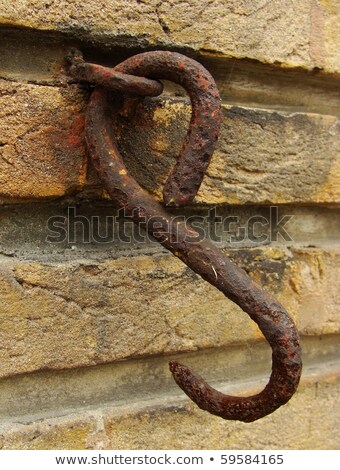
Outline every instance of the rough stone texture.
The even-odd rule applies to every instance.
[[[307,113],[291,113],[250,109],[225,105],[223,122],[218,145],[195,202],[207,204],[286,203],[334,203],[340,201],[340,124],[337,117]],[[83,189],[87,170],[86,165],[85,146],[82,131],[83,121],[84,93],[75,86],[64,88],[19,84],[2,80],[0,95],[0,129],[1,133],[0,150],[1,185],[0,198],[4,201],[36,200],[57,197],[78,192]],[[160,198],[164,181],[181,147],[190,114],[190,106],[181,100],[147,100],[142,104],[128,100],[120,110],[117,127],[117,137],[128,168],[146,188]],[[85,194],[98,198],[102,193],[102,189],[95,175],[90,171]]]
[[[68,0],[64,0],[56,3],[37,0],[11,2],[7,0],[3,2],[0,8],[0,24],[63,32],[104,45],[114,44],[119,45],[160,46],[192,49],[204,53],[227,57],[254,59],[263,62],[279,64],[290,67],[318,68],[330,72],[340,72],[340,67],[338,47],[339,35],[338,27],[340,10],[338,0],[303,0],[297,4],[286,0],[274,0],[270,2],[263,0],[234,0],[227,2],[220,0],[207,1],[195,0],[188,2],[181,0],[170,0],[163,2],[156,0],[141,1],[135,0],[85,1],[78,3]]]
[[[7,432],[0,432],[0,449],[15,449],[20,450],[29,449],[42,450],[55,449],[72,450],[85,449],[89,438],[95,430],[95,424],[91,418],[80,419],[68,418],[66,417],[52,424],[48,422],[38,423],[21,427],[18,431],[13,431],[13,425],[10,426]]]
[[[301,387],[289,403],[272,414],[248,426],[241,423],[216,420],[207,413],[202,413],[190,403],[180,406],[172,405],[161,407],[156,411],[152,408],[130,412],[127,408],[121,417],[109,416],[105,418],[105,426],[108,438],[108,447],[142,449],[146,448],[161,449],[171,448],[176,449],[340,449],[340,441],[334,433],[340,414],[340,404],[339,399],[340,383],[338,375],[332,375],[326,379],[305,388]],[[254,390],[247,390],[248,394]]]
[[[228,394],[242,393],[247,392],[250,382],[254,382],[258,390],[264,387],[269,377],[271,366],[271,350],[268,344],[261,342],[247,342],[235,346],[224,348],[212,348],[186,353],[152,356],[90,367],[60,370],[43,370],[27,374],[21,374],[1,379],[0,410],[0,422],[27,422],[58,417],[92,409],[141,403],[147,401],[152,404],[158,401],[175,397],[184,396],[170,374],[168,361],[175,358],[189,366],[217,388]],[[305,336],[301,338],[303,354],[303,380],[311,374],[314,376],[326,370],[333,370],[339,362],[340,343],[338,334],[325,336]],[[322,357],[320,357],[320,347],[322,347]]]
[[[340,4],[339,0],[321,0],[322,7],[326,9],[322,13],[317,7],[316,14],[314,17],[324,31],[324,40],[319,42],[318,35],[314,35],[314,51],[316,51],[321,60],[324,64],[325,70],[334,71],[338,73],[340,69],[340,54],[339,43],[340,39],[339,26]],[[325,54],[323,60],[321,57]],[[318,25],[316,25],[316,29],[318,29]]]
[[[0,36],[1,40],[6,46],[2,51],[0,58],[0,78],[15,81],[26,83],[31,83],[48,84],[52,85],[56,83],[56,77],[60,76],[60,72],[65,65],[64,60],[69,46],[61,41],[46,33],[36,32],[35,30],[15,29],[5,27],[0,29]]]
[[[289,403],[271,415],[251,424],[237,422],[225,421],[200,410],[187,400],[182,398],[162,400],[157,402],[132,404],[118,408],[109,407],[59,418],[42,420],[38,422],[26,422],[26,424],[4,424],[0,431],[0,449],[7,449],[173,449],[340,449],[340,442],[338,436],[334,431],[340,418],[340,388],[339,371],[323,372],[319,371],[317,376],[311,375],[304,380],[296,394]],[[243,391],[250,394],[255,390],[248,385]]]
[[[5,200],[30,200],[36,198],[45,198],[58,197],[79,191],[83,186],[86,174],[85,155],[85,149],[82,134],[84,122],[82,94],[75,85],[65,89],[53,87],[40,87],[1,81],[0,86],[0,199]]]
[[[216,204],[297,203],[331,203],[340,202],[340,120],[334,116],[303,113],[290,113],[242,108],[224,105],[224,118],[217,146],[195,202]],[[137,107],[133,105],[123,107],[124,116],[120,118],[119,142],[130,172],[150,191],[154,193],[160,198],[164,180],[180,151],[190,115],[190,106],[180,101],[150,101]]]
[[[147,400],[153,403],[165,396],[169,398],[181,394],[169,370],[169,355],[164,355],[117,362],[99,366],[76,369],[42,371],[14,376],[1,380],[0,409],[0,422],[9,421],[16,422],[24,417],[25,422],[34,421],[41,418],[47,419],[53,417],[61,416],[85,409],[143,402]],[[270,372],[271,362],[271,354],[270,347],[262,342],[257,342],[226,348],[217,348],[184,354],[171,354],[171,358],[176,358],[187,364],[206,378],[210,383],[219,384],[223,378],[223,386],[228,393],[234,393],[235,385],[255,377],[259,387],[263,386]],[[305,372],[310,356],[315,369],[315,355],[318,351],[320,338],[304,338],[303,343]],[[336,358],[340,348],[336,346],[339,336],[331,336],[323,342],[323,354],[327,361]]]
[[[293,249],[295,264],[288,282],[292,288],[298,295],[300,305],[299,312],[299,327],[304,334],[312,335],[316,332],[324,334],[333,334],[338,327],[340,319],[339,313],[340,309],[339,288],[340,286],[338,277],[340,262],[336,259],[337,255],[333,252],[329,251],[325,257],[316,249],[311,255],[308,249]],[[334,262],[334,270],[332,267]]]
[[[92,261],[61,263],[49,263],[4,261],[1,273],[0,351],[1,377],[42,369],[59,369],[93,365],[133,357],[194,350],[259,340],[262,336],[257,327],[239,308],[174,257],[166,255],[124,258],[99,262]],[[311,335],[339,333],[340,329],[338,310],[338,277],[339,255],[336,250],[306,249],[295,249],[293,253],[275,248],[230,251],[232,258],[280,300],[296,321],[301,333]]]
[[[71,199],[60,202],[31,204],[28,212],[26,204],[9,204],[0,208],[0,254],[22,260],[45,262],[58,262],[86,260],[90,262],[141,254],[169,253],[161,245],[136,226],[131,220],[120,217],[114,208],[111,200],[101,201],[75,200]],[[172,217],[180,217],[200,232],[201,236],[209,238],[220,247],[237,248],[250,248],[267,246],[269,243],[281,249],[292,246],[301,247],[313,245],[319,248],[337,246],[340,232],[340,207],[327,206],[262,206],[254,205],[206,207],[196,206],[170,210]]]
[[[282,68],[250,60],[238,60],[211,55],[201,55],[197,58],[212,74],[217,84],[222,99],[225,103],[264,108],[303,112],[307,112],[340,116],[340,93],[338,76],[315,71],[311,72],[300,68]],[[15,81],[40,85],[65,86],[67,79],[65,75],[65,57],[70,47],[75,45],[82,50],[85,60],[93,63],[97,63],[111,67],[134,54],[143,51],[143,48],[130,49],[126,47],[115,47],[109,48],[97,47],[84,43],[79,44],[75,39],[62,35],[56,35],[52,32],[27,29],[4,28],[0,32],[0,41],[7,45],[3,49],[0,56],[0,78]],[[176,87],[172,84],[171,89],[177,93],[183,93],[180,87]]]

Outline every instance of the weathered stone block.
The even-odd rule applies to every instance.
[[[200,410],[187,400],[183,403],[175,405],[169,399],[169,404],[157,408],[150,406],[143,411],[138,409],[130,411],[127,407],[120,415],[115,414],[104,417],[105,428],[108,440],[106,445],[113,445],[117,448],[152,449],[272,449],[339,449],[340,445],[339,441],[334,434],[334,427],[340,417],[340,403],[339,399],[340,383],[338,374],[331,374],[327,377],[320,378],[320,382],[310,383],[308,387],[301,385],[299,390],[287,405],[279,409],[274,413],[249,425],[243,423],[226,421],[214,417]],[[241,392],[247,394],[254,393],[254,389],[243,390]],[[306,431],[306,415],[309,419],[308,433]]]
[[[224,117],[217,146],[204,180],[195,200],[200,203],[209,204],[229,204],[332,203],[340,200],[340,122],[337,117],[332,116],[304,113],[291,113],[242,108],[234,106],[223,105]],[[190,115],[190,107],[182,102],[150,101],[143,105],[123,108],[127,117],[120,117],[119,142],[126,161],[131,172],[147,189],[161,198],[163,183],[180,150]]]
[[[273,64],[279,64],[290,67],[317,68],[332,72],[340,72],[339,43],[339,0],[325,1],[304,0],[296,4],[286,0],[274,0],[270,2],[245,0],[241,2],[237,0],[227,2],[220,0],[208,1],[194,0],[187,2],[180,0],[156,1],[114,0],[93,2],[86,0],[80,3],[66,0],[51,4],[38,0],[20,1],[15,2],[3,1],[0,9],[0,22],[4,25],[17,26],[66,33],[104,45],[159,46],[171,48],[191,49],[202,53],[231,58],[246,58]]]
[[[340,201],[340,124],[336,116],[257,110],[224,105],[224,119],[217,147],[195,202],[206,204],[323,203],[335,203]],[[53,198],[76,193],[84,189],[86,175],[88,171],[85,195],[98,198],[104,192],[96,176],[87,167],[83,132],[85,95],[76,85],[66,88],[20,84],[1,81],[1,110],[0,129],[1,133],[0,152],[1,183],[0,198],[4,201],[12,202]],[[116,125],[117,138],[129,170],[147,189],[160,199],[164,181],[180,150],[190,116],[190,107],[183,100],[147,100],[142,105],[129,100],[120,111]]]
[[[17,261],[4,261],[1,273],[0,313],[1,377],[42,369],[62,369],[99,364],[134,357],[194,350],[260,340],[262,336],[256,325],[237,306],[170,254],[124,258],[100,262],[90,261],[74,261],[67,263],[48,263]],[[313,335],[339,333],[337,274],[340,257],[335,250],[302,249],[291,252],[273,248],[236,250],[229,253],[250,275],[278,298],[296,321],[301,333]]]
[[[86,174],[86,161],[83,134],[84,119],[82,94],[76,85],[66,89],[54,87],[19,84],[2,80],[0,86],[0,197],[3,201],[32,200],[38,198],[54,198],[77,192],[83,187]]]
[[[98,408],[92,411],[82,411],[58,418],[43,419],[35,423],[24,419],[22,424],[12,423],[3,424],[0,430],[0,448],[4,450],[15,449],[131,449],[139,450],[150,449],[331,449],[340,449],[339,441],[334,431],[340,418],[340,383],[338,370],[331,371],[318,369],[316,375],[311,374],[301,384],[298,391],[289,403],[272,414],[251,424],[232,421],[226,421],[202,411],[186,398],[175,397],[156,400],[152,403],[142,402],[119,407],[108,407]],[[242,392],[247,394],[255,392],[253,386],[249,384],[241,387]],[[308,433],[306,429],[306,416],[308,416]]]

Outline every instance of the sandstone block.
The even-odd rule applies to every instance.
[[[260,340],[262,335],[255,324],[233,303],[172,256],[159,254],[152,256],[140,256],[95,262],[76,261],[61,263],[10,261],[4,262],[1,272],[0,353],[1,377],[43,369],[64,369],[105,363],[128,358],[241,344]],[[306,249],[290,251],[271,248],[232,250],[229,255],[255,279],[279,299],[291,314],[302,334],[313,335],[339,333],[337,273],[340,255],[334,250]]]
[[[1,80],[0,85],[0,185],[0,200],[5,201],[31,200],[39,198],[54,198],[77,192],[83,187],[86,174],[86,161],[84,143],[82,135],[84,122],[82,94],[76,86],[71,86],[68,90],[55,87],[20,84]]]
[[[20,0],[14,3],[7,1],[2,2],[0,13],[0,24],[11,26],[17,26],[63,33],[104,45],[156,46],[189,49],[205,54],[231,58],[248,59],[291,67],[316,68],[339,73],[340,67],[338,48],[339,40],[339,0],[325,1],[303,0],[297,4],[287,1],[274,0],[268,3],[263,0],[225,1],[219,0],[209,1],[194,0],[189,3],[181,0],[170,0],[160,3],[155,0],[143,2],[133,0],[85,1],[78,3],[67,0],[52,4],[37,0],[24,1]]]
[[[337,203],[340,199],[340,137],[340,125],[337,117],[310,113],[289,113],[224,105],[224,119],[218,143],[212,161],[196,199],[197,204],[238,204]],[[27,85],[1,81],[0,157],[1,181],[0,199],[4,202],[43,200],[81,192],[85,188],[84,196],[97,198],[104,193],[101,185],[86,161],[83,130],[86,95],[76,86],[61,88],[49,86]],[[162,100],[148,100],[144,103],[127,102],[121,110],[116,123],[116,133],[118,142],[129,170],[141,184],[157,197],[161,198],[162,186],[180,150],[190,116],[190,106],[181,100],[166,99]]]
[[[210,165],[196,198],[196,202],[207,204],[231,204],[332,203],[340,200],[340,122],[337,117],[307,113],[290,113],[242,108],[234,106],[224,105],[223,109],[224,117],[217,146]],[[126,117],[120,118],[118,136],[121,149],[130,171],[147,189],[161,198],[163,183],[180,150],[190,116],[190,107],[182,102],[161,101],[150,101],[144,105],[125,109]]]
[[[334,432],[340,417],[340,384],[338,372],[324,372],[304,381],[296,394],[289,403],[272,414],[252,424],[223,420],[200,410],[186,398],[164,398],[152,403],[142,402],[119,407],[107,407],[85,412],[76,412],[67,416],[56,418],[43,419],[38,422],[27,422],[1,425],[0,434],[0,448],[4,450],[15,449],[130,449],[138,450],[151,449],[294,449],[339,449],[339,440]],[[243,392],[250,393],[255,390],[248,386],[243,388]],[[308,432],[306,432],[306,416],[308,416]]]

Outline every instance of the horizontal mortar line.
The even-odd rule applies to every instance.
[[[300,106],[272,104],[266,103],[252,104],[245,101],[233,101],[228,99],[222,99],[222,108],[227,110],[231,107],[235,107],[257,111],[263,112],[267,112],[268,114],[277,113],[284,115],[286,117],[291,117],[295,115],[308,115],[333,116],[340,116],[340,102],[339,105],[339,112],[335,114],[331,112],[325,112],[321,110],[315,110],[311,111]]]
[[[273,103],[257,103],[245,101],[233,100],[230,97],[226,98],[222,96],[221,99],[221,108],[227,111],[231,108],[234,107],[269,113],[267,114],[278,113],[285,115],[283,116],[290,117],[296,115],[310,115],[335,116],[340,115],[340,96],[339,99],[339,108],[337,113],[326,112],[321,109],[319,111],[316,106],[312,111],[302,105],[298,106],[288,105]],[[177,103],[181,103],[186,106],[190,107],[190,100],[186,97],[174,97],[170,95],[166,95],[158,97],[152,99],[157,100],[162,100]]]
[[[340,203],[330,203],[335,205],[331,207],[329,203],[310,202],[304,203],[285,202],[283,203],[253,203],[239,204],[221,203],[221,204],[201,202],[192,202],[182,207],[163,206],[168,210],[173,212],[173,215],[183,215],[182,212],[210,209],[212,205],[217,208],[238,210],[251,209],[264,209],[273,206],[294,210],[303,210],[324,209],[325,211],[335,209],[340,209]],[[118,209],[114,207],[111,199],[99,199],[85,200],[81,199],[80,194],[71,197],[66,195],[55,199],[37,200],[33,207],[38,208],[39,204],[43,208],[61,209],[76,206],[80,206],[84,204],[88,204],[87,208],[92,209],[106,209],[110,211],[109,215],[115,215]],[[9,202],[0,202],[0,213],[5,210],[18,210],[22,209],[27,210],[27,208],[32,207],[31,201],[21,200],[15,203]]]
[[[236,107],[258,111],[271,113],[275,112],[284,114],[288,117],[295,114],[314,114],[324,116],[336,116],[340,115],[340,97],[339,100],[339,113],[326,112],[321,109],[319,111],[316,106],[312,111],[302,105],[298,106],[270,103],[250,103],[246,101],[239,101],[237,100],[233,101],[230,97],[226,98],[222,96],[221,106],[227,110],[231,107],[235,106]],[[56,80],[50,80],[52,81],[45,80],[18,78],[8,77],[0,73],[0,79],[10,83],[31,85],[55,88],[67,88],[67,85]],[[190,105],[190,100],[185,97],[181,98],[172,96],[171,94],[167,94],[153,99],[161,99],[165,101],[181,102],[189,107]]]
[[[92,36],[90,40],[86,39],[90,32],[78,26],[63,30],[51,29],[43,29],[9,22],[0,23],[0,34],[10,43],[17,42],[25,44],[25,48],[32,47],[36,48],[42,44],[42,48],[46,49],[46,44],[56,47],[68,49],[76,45],[81,50],[90,57],[85,57],[89,62],[99,57],[104,60],[103,64],[109,66],[115,51],[118,51],[120,61],[136,53],[158,50],[164,51],[169,50],[187,55],[198,61],[204,61],[206,66],[220,68],[226,63],[230,64],[232,72],[236,64],[248,65],[257,70],[263,68],[285,76],[288,72],[296,75],[309,76],[311,80],[320,79],[327,79],[339,82],[340,74],[336,72],[327,72],[317,68],[317,77],[315,68],[305,68],[298,66],[289,67],[287,64],[263,62],[257,58],[237,57],[229,56],[221,52],[202,47],[198,49],[184,43],[169,44],[159,37],[159,43],[149,42],[148,38],[143,38],[144,46],[140,47],[140,38],[128,37],[134,40],[127,46],[122,46],[121,41],[127,34],[114,34],[110,37],[100,38],[99,31],[92,31]]]
[[[66,85],[59,82],[55,80],[56,81],[41,80],[37,80],[21,78],[14,78],[12,77],[10,78],[5,75],[2,75],[0,71],[0,81],[2,80],[10,83],[34,85],[38,86],[56,88],[66,88]]]
[[[142,399],[137,402],[118,404],[107,403],[100,407],[92,406],[83,411],[95,411],[99,410],[104,411],[106,410],[115,411],[118,416],[122,408],[126,414],[126,408],[138,405],[138,411],[145,409],[165,408],[168,406],[172,408],[178,408],[191,401],[186,395],[178,389],[165,395],[155,395],[155,397],[144,400]],[[299,387],[303,388],[315,383],[321,383],[326,380],[333,380],[335,377],[340,378],[340,359],[321,363],[318,365],[304,367],[302,376],[300,380]],[[258,393],[268,382],[269,376],[254,376],[248,380],[238,381],[231,385],[222,382],[214,383],[210,382],[210,384],[219,391],[229,395],[249,396]],[[66,412],[66,417],[74,414],[71,410],[71,414]]]
[[[119,410],[120,407],[132,405],[154,405],[165,400],[183,403],[189,399],[178,389],[168,370],[167,361],[172,356],[156,357],[118,362],[112,364],[90,367],[71,371],[39,372],[3,379],[0,383],[0,416],[1,424],[11,423],[24,423],[108,408]],[[251,345],[224,349],[215,349],[177,355],[177,359],[184,363],[188,363],[212,385],[225,393],[249,395],[255,393],[267,383],[270,371],[270,348],[262,342],[254,346],[254,357],[240,362],[235,361],[226,365],[228,361],[228,354],[249,348]],[[312,383],[340,376],[339,334],[327,337],[303,338],[303,371],[302,386],[307,386]],[[315,356],[313,349],[319,345],[324,348]],[[259,358],[261,368],[267,370],[261,372],[258,366]],[[228,377],[228,381],[219,379],[221,376]],[[217,364],[215,369],[211,367],[212,363]],[[232,368],[231,374],[227,372]],[[108,379],[110,384],[105,384]],[[120,386],[116,385],[120,380]]]
[[[109,42],[100,40],[93,37],[89,40],[83,30],[62,31],[40,30],[23,26],[5,24],[0,26],[0,33],[2,37],[2,42],[10,47],[10,57],[4,57],[3,62],[8,70],[13,64],[13,51],[17,50],[23,65],[23,75],[30,72],[29,68],[25,70],[26,57],[30,58],[29,67],[35,67],[39,74],[51,75],[51,81],[55,80],[48,67],[42,68],[40,62],[33,63],[39,56],[36,49],[40,47],[45,58],[48,44],[51,50],[47,60],[61,62],[60,51],[65,51],[75,45],[83,51],[86,60],[100,63],[107,66],[113,66],[130,56],[137,53],[157,49],[165,50],[169,48],[161,39],[158,45],[148,43],[146,39],[142,48],[136,40],[122,47],[121,38],[113,36]],[[261,90],[263,84],[274,90],[274,99],[280,100],[280,82],[284,83],[285,89],[294,89],[297,83],[306,97],[310,94],[310,88],[313,87],[325,94],[334,92],[339,82],[340,75],[321,71],[309,70],[296,67],[283,67],[278,64],[269,64],[256,59],[239,58],[222,56],[203,49],[197,51],[186,45],[176,44],[175,49],[196,59],[204,64],[210,71],[218,83],[230,84],[239,89],[243,87],[245,82],[253,89],[252,83]],[[12,74],[17,74],[19,70],[14,70]],[[34,54],[29,52],[33,48]],[[253,80],[249,77],[256,76]]]
[[[82,243],[76,233],[76,241],[71,243],[66,240],[62,243],[46,242],[48,232],[46,223],[50,216],[58,214],[65,214],[65,205],[59,205],[48,203],[44,204],[40,202],[34,207],[30,206],[31,212],[28,217],[26,204],[3,206],[0,210],[2,221],[0,232],[0,252],[3,260],[63,262],[69,261],[80,262],[93,260],[116,259],[127,257],[160,255],[169,252],[158,243],[146,240],[133,242],[134,231],[126,235],[132,237],[128,244],[121,241],[116,231],[122,222],[117,225],[113,233],[114,238],[108,243],[99,243],[93,239],[91,243]],[[232,231],[229,235],[224,231],[217,234],[221,237],[221,241],[211,240],[218,247],[224,250],[253,250],[273,247],[283,250],[290,256],[291,250],[302,248],[317,248],[334,251],[338,250],[340,246],[340,240],[338,236],[340,225],[339,209],[335,208],[312,206],[295,206],[288,205],[280,207],[280,218],[288,214],[294,216],[285,228],[292,240],[270,240],[270,234],[267,230],[262,233],[269,238],[262,243],[246,239],[240,243],[230,240],[230,236],[236,234]],[[267,206],[248,206],[226,206],[218,208],[218,215],[223,218],[236,215],[240,216],[238,225],[242,228],[253,215],[264,215],[268,218]],[[89,218],[95,214],[104,221],[107,215],[114,216],[110,203],[92,202],[90,206],[79,207],[79,213]],[[211,206],[198,206],[184,209],[182,216],[207,216],[206,212]],[[313,220],[317,221],[315,230],[303,230],[305,221],[309,227]],[[206,237],[211,233],[204,222],[202,226]],[[171,213],[175,217],[179,215],[176,210]],[[106,227],[102,225],[101,231]],[[74,204],[69,201],[69,205]]]
[[[133,249],[102,251],[88,250],[78,254],[69,249],[69,253],[65,253],[65,250],[61,253],[50,252],[36,255],[27,253],[21,254],[14,251],[8,253],[0,249],[0,260],[14,262],[37,262],[46,263],[49,265],[64,263],[79,263],[90,264],[94,262],[103,262],[107,260],[116,260],[126,258],[132,258],[142,256],[156,257],[160,255],[174,256],[166,249],[159,244],[153,248],[142,247]],[[227,244],[215,244],[218,248],[225,252],[226,256],[230,252],[236,252],[239,250],[256,250],[270,248],[275,248],[280,250],[288,255],[288,257],[292,257],[292,250],[298,249],[311,250],[312,253],[314,249],[326,250],[331,253],[338,253],[340,249],[340,242],[335,242],[321,243],[315,244],[312,240],[307,243],[283,244],[251,244],[253,245],[243,244],[238,246]]]
[[[165,408],[178,409],[184,407],[190,400],[178,387],[175,391],[169,391],[165,394],[156,394],[152,397],[146,398],[143,396],[130,402],[120,402],[108,401],[104,403],[97,404],[92,404],[88,406],[80,406],[76,409],[72,408],[63,407],[57,412],[41,414],[24,414],[19,417],[5,418],[0,417],[0,432],[6,430],[10,424],[10,430],[15,425],[27,425],[36,422],[55,420],[66,417],[69,419],[83,415],[93,416],[98,413],[102,416],[106,412],[117,415],[122,413],[126,414],[127,409],[142,412],[150,409],[154,410],[158,408],[167,409]],[[299,387],[304,388],[316,383],[321,383],[326,380],[334,380],[334,377],[340,378],[340,360],[320,364],[320,366],[304,367],[304,374],[300,381]],[[209,383],[222,393],[232,395],[249,396],[258,392],[260,387],[264,387],[268,381],[268,377],[260,376],[255,376],[248,380],[236,382],[232,385],[221,383]]]

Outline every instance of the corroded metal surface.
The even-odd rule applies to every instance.
[[[71,64],[69,72],[73,77],[101,85],[111,89],[126,84],[125,92],[129,92],[133,86],[133,82],[130,77],[135,76],[135,83],[139,86],[134,90],[134,94],[151,95],[154,90],[154,96],[159,93],[158,87],[152,88],[154,83],[159,84],[156,80],[163,79],[170,80],[182,86],[187,92],[190,98],[192,106],[192,116],[188,132],[176,164],[164,185],[163,198],[166,205],[182,206],[193,200],[198,190],[210,161],[218,134],[222,117],[220,106],[221,99],[215,83],[209,72],[199,63],[181,54],[165,51],[156,51],[135,55],[111,69],[84,63],[80,51],[73,50],[69,55],[68,60]],[[148,87],[143,83],[138,83],[138,80],[148,80]],[[119,79],[115,80],[115,74],[120,73]],[[120,76],[127,77],[122,80]]]
[[[146,78],[119,72],[113,69],[95,64],[84,62],[82,55],[79,50],[73,49],[68,52],[67,60],[70,64],[68,71],[69,75],[79,81],[84,81],[92,84],[99,85],[111,90],[142,96],[157,96],[161,94],[163,90],[163,86],[161,82],[155,80],[151,80]]]
[[[103,88],[93,90],[88,107],[86,122],[86,140],[93,163],[106,189],[117,206],[125,210],[125,215],[131,218],[192,269],[243,309],[257,324],[272,348],[272,371],[268,384],[261,393],[248,397],[228,396],[214,389],[187,367],[175,361],[170,361],[170,369],[177,383],[199,407],[223,418],[250,422],[269,414],[289,400],[297,388],[301,373],[301,351],[296,327],[281,304],[252,281],[245,272],[234,264],[208,240],[201,240],[198,233],[183,222],[178,222],[129,175],[115,144],[111,123],[112,119],[108,96]],[[145,76],[152,79],[169,79],[181,84],[188,92],[192,102],[193,113],[188,134],[180,157],[166,185],[166,203],[184,204],[195,196],[211,156],[217,136],[221,119],[218,90],[210,74],[196,62],[177,53],[161,52],[151,52],[134,56],[115,68],[118,72]],[[194,165],[192,158],[199,160]]]
[[[214,80],[208,71],[199,63],[181,54],[164,51],[155,51],[133,56],[115,67],[115,71],[156,79],[166,79],[179,84],[186,90],[190,98],[192,107],[192,115],[187,135],[184,141],[180,155],[170,175],[165,183],[163,191],[163,199],[166,205],[182,206],[193,200],[198,190],[210,161],[218,135],[222,116],[220,108],[221,99]]]

